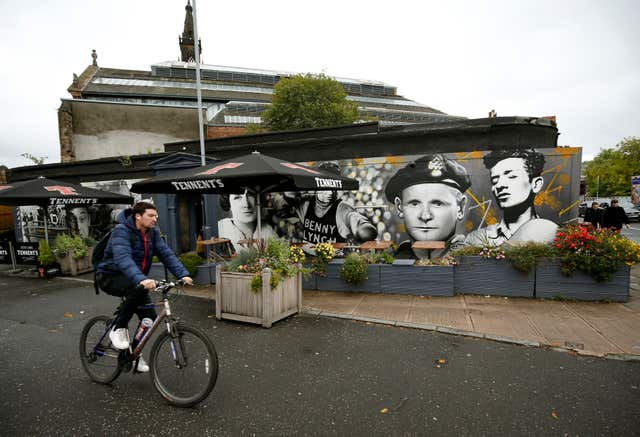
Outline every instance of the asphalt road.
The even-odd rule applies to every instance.
[[[452,436],[585,435],[625,436],[640,435],[640,363],[581,357],[564,353],[431,332],[304,315],[293,316],[266,329],[250,325],[214,320],[212,301],[184,296],[172,306],[176,314],[207,332],[216,345],[220,361],[219,381],[208,399],[195,409],[170,408],[156,393],[148,376],[125,374],[109,386],[92,383],[83,372],[77,350],[78,337],[85,321],[96,314],[111,313],[118,300],[104,295],[96,296],[88,285],[59,279],[49,281],[0,276],[0,378],[2,389],[0,400],[0,434],[8,436],[20,435],[222,435],[299,435],[402,436],[407,435]]]

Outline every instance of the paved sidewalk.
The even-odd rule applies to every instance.
[[[345,318],[412,328],[433,330],[446,333],[471,336],[538,347],[548,347],[574,351],[578,354],[640,361],[640,265],[632,268],[630,300],[626,303],[600,303],[461,295],[450,297],[431,297],[314,291],[304,291],[303,304],[306,312],[325,316]]]

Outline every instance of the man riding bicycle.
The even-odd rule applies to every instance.
[[[119,308],[114,328],[108,335],[114,347],[118,349],[127,349],[130,345],[127,326],[133,315],[137,314],[140,320],[147,318],[155,321],[157,314],[152,305],[148,291],[156,288],[156,280],[147,277],[151,267],[153,254],[157,256],[160,260],[177,278],[181,279],[190,286],[193,282],[188,272],[173,252],[161,237],[156,225],[158,217],[156,208],[152,203],[142,201],[137,203],[132,207],[121,212],[116,218],[117,224],[114,228],[104,253],[104,259],[96,266],[96,278],[99,288],[111,295],[124,297],[124,301]],[[149,367],[140,356],[136,371],[141,372],[149,372]]]

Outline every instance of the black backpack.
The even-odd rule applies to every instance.
[[[100,286],[99,288],[97,277],[97,265],[103,261],[105,252],[111,237],[113,230],[113,228],[106,233],[94,247],[91,259],[93,265],[94,273],[94,285],[95,293],[99,294]],[[133,248],[135,245],[136,237],[134,233],[131,229],[127,227],[129,231],[130,237],[131,247]]]

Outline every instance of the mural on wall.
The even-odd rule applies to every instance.
[[[358,179],[361,188],[356,192],[329,191],[273,194],[264,199],[263,226],[267,231],[311,246],[320,242],[343,242],[354,245],[374,239],[392,241],[397,244],[396,257],[405,258],[426,257],[427,253],[415,253],[411,246],[414,241],[445,241],[445,249],[430,251],[431,258],[443,256],[452,249],[466,244],[499,246],[507,241],[552,241],[558,224],[571,218],[579,203],[577,187],[571,185],[581,161],[580,148],[537,149],[529,149],[373,158],[327,162],[303,163]],[[238,196],[236,209],[223,206],[224,217],[219,223],[219,236],[235,241],[254,238],[257,216],[254,197]]]
[[[111,229],[115,223],[115,219],[118,213],[127,207],[127,205],[119,205],[97,204],[88,206],[62,205],[49,205],[46,209],[36,206],[24,206],[16,208],[16,216],[20,224],[23,240],[27,242],[36,242],[44,238],[44,214],[47,213],[47,227],[51,237],[61,233],[72,234],[77,234],[83,237],[98,240]],[[137,201],[140,196],[129,191],[130,185],[138,180],[125,181],[121,180],[114,181],[82,182],[83,186],[126,195],[132,195]]]

